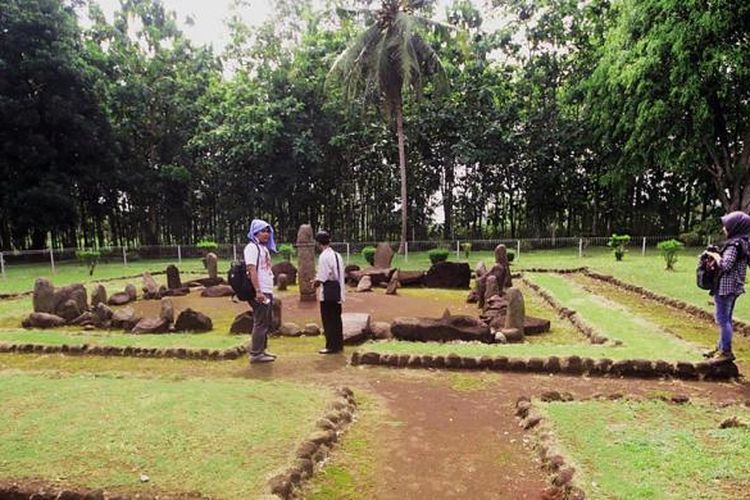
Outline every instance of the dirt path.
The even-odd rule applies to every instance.
[[[670,395],[682,394],[718,402],[750,400],[750,386],[743,384],[651,380],[609,379],[504,373],[396,369],[384,367],[350,367],[345,356],[321,356],[314,354],[285,355],[277,363],[261,366],[248,366],[241,375],[254,378],[287,378],[300,381],[336,385],[346,384],[356,391],[366,391],[385,403],[388,423],[377,428],[376,478],[375,498],[463,498],[540,499],[547,487],[546,476],[529,447],[514,415],[515,401],[522,396],[538,396],[545,390],[569,391],[577,398],[601,394]]]

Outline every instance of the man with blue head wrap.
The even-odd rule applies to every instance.
[[[247,269],[247,275],[255,289],[257,295],[248,302],[253,310],[253,327],[250,345],[250,363],[263,363],[275,361],[276,356],[266,351],[268,334],[271,326],[273,295],[273,276],[270,251],[276,251],[273,227],[270,224],[260,219],[255,219],[251,222],[248,235],[249,242],[244,249],[244,258]]]

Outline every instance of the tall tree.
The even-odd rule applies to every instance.
[[[404,251],[407,238],[408,212],[407,169],[406,160],[403,109],[403,96],[405,91],[413,90],[419,97],[428,77],[435,82],[438,89],[447,84],[442,66],[434,50],[417,32],[417,26],[436,26],[432,21],[414,14],[415,9],[426,6],[426,0],[382,0],[380,9],[374,12],[375,22],[358,37],[337,59],[331,69],[329,76],[330,80],[342,86],[345,98],[352,100],[359,98],[381,102],[388,118],[395,118],[398,147],[401,188],[401,219],[400,252]]]
[[[617,24],[607,35],[598,66],[590,79],[589,104],[594,111],[603,142],[624,143],[624,152],[620,164],[645,168],[654,163],[670,169],[703,170],[709,174],[725,210],[750,210],[750,36],[750,4],[745,0],[624,0],[618,4],[620,12]]]

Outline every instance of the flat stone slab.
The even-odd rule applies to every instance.
[[[371,333],[370,322],[371,324],[371,315],[364,313],[342,313],[343,334],[344,344],[349,345],[362,343],[370,337]]]
[[[395,318],[391,325],[391,331],[394,337],[403,340],[429,342],[442,342],[458,340],[467,341],[479,341],[485,343],[494,343],[494,336],[488,327],[475,318],[468,316],[446,316],[440,319],[426,318],[403,317]]]

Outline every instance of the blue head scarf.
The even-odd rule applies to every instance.
[[[249,230],[247,236],[250,241],[255,243],[260,245],[260,243],[257,237],[257,234],[264,229],[269,228],[270,232],[269,238],[265,246],[271,251],[276,252],[276,248],[273,228],[270,224],[263,220],[259,219],[253,219],[250,225]]]

